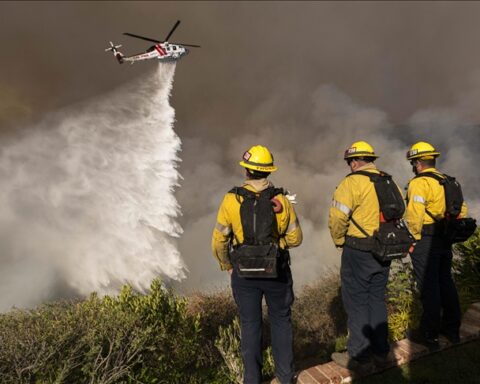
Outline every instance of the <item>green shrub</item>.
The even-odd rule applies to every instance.
[[[16,311],[0,316],[0,373],[3,383],[114,383],[128,382],[155,383],[201,383],[199,364],[196,358],[202,348],[199,335],[201,331],[198,316],[191,316],[186,309],[186,300],[177,297],[167,290],[157,280],[152,283],[150,295],[141,295],[133,292],[130,287],[125,287],[118,297],[99,298],[95,295],[80,303],[46,305],[31,311]]]
[[[215,341],[219,335],[219,330],[220,326],[226,326],[232,323],[237,314],[237,308],[230,291],[226,291],[211,293],[196,293],[188,297],[188,312],[193,316],[200,315],[199,320],[202,331],[200,336],[202,347],[198,358],[202,366],[214,366],[223,365],[223,359],[215,345]]]
[[[412,265],[408,260],[394,260],[391,265],[386,297],[388,316],[388,323],[390,339],[396,341],[404,338],[407,330],[416,328],[418,325],[421,309],[415,284]]]
[[[227,374],[229,380],[234,383],[243,384],[243,366],[241,354],[240,335],[240,322],[237,316],[230,325],[219,328],[219,337],[215,340],[215,344],[225,362],[228,369]],[[263,365],[262,374],[264,378],[269,378],[273,376],[274,372],[274,365],[272,351],[271,347],[267,347],[263,352]]]
[[[78,362],[84,351],[82,347],[76,342],[83,332],[78,325],[80,321],[73,315],[75,311],[72,307],[66,304],[59,303],[54,305],[46,305],[39,309],[27,312],[15,310],[0,317],[0,375],[3,383],[20,383],[43,382],[50,383],[59,382],[65,382],[66,378],[72,377],[76,378],[75,372]]]
[[[466,310],[469,305],[480,300],[480,230],[478,227],[476,231],[466,242],[455,244],[454,249],[455,256],[453,262],[454,276],[463,310]]]
[[[150,294],[138,294],[127,286],[116,297],[108,296],[101,298],[94,294],[83,301],[46,304],[32,310],[16,310],[0,315],[0,375],[2,384],[48,384],[52,383],[127,384],[141,383],[148,384],[228,384],[240,382],[243,370],[240,352],[240,331],[235,304],[230,291],[209,294],[198,293],[186,298],[180,297],[164,287],[158,279],[152,282]],[[339,273],[332,273],[303,288],[297,296],[292,311],[294,335],[294,351],[297,369],[327,361],[332,350],[344,348],[346,340],[346,317],[341,298]],[[392,263],[386,297],[389,320],[390,339],[397,340],[403,338],[407,329],[416,327],[421,310],[414,282],[411,264],[396,261]],[[473,302],[480,301],[480,233],[478,229],[474,236],[465,243],[455,245],[454,274],[463,309]],[[264,322],[264,377],[272,377],[274,368],[273,359],[269,342],[269,326],[267,317]]]
[[[396,340],[404,338],[407,329],[414,329],[418,327],[419,322],[422,310],[418,292],[415,284],[411,262],[403,263],[397,260],[392,263],[389,282],[387,289],[387,305],[389,316],[389,330],[391,339]],[[480,230],[478,229],[470,239],[463,243],[455,244],[453,248],[455,256],[453,262],[453,275],[458,291],[463,312],[467,309],[469,305],[480,300]]]
[[[349,334],[345,334],[340,336],[335,339],[335,343],[334,350],[337,352],[341,352],[346,350],[347,349],[348,335]]]
[[[238,318],[235,318],[230,326],[219,326],[219,336],[215,341],[215,345],[219,351],[227,367],[227,376],[231,382],[242,384],[243,380],[243,365],[240,350],[240,327]]]
[[[151,287],[151,292],[147,295],[136,294],[128,287],[123,289],[118,298],[106,297],[105,302],[109,308],[116,308],[126,313],[134,313],[139,321],[138,328],[140,335],[145,341],[141,344],[142,366],[139,375],[140,379],[154,379],[161,383],[179,383],[196,382],[196,374],[199,367],[196,357],[202,348],[200,341],[200,328],[199,315],[193,316],[188,313],[186,299],[178,297],[163,287],[159,280],[153,280]]]

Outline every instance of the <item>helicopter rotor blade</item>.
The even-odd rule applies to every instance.
[[[189,47],[195,47],[199,48],[202,46],[190,44],[177,43],[173,43],[175,44]]]
[[[164,41],[168,41],[168,40],[171,36],[180,23],[180,20],[177,20],[177,21],[170,31],[167,36],[164,40]]]
[[[157,43],[161,43],[161,41],[160,41],[146,37],[129,33],[122,33],[125,35],[136,38],[148,41]]]

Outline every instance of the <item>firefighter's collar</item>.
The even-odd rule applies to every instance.
[[[273,185],[270,181],[265,178],[261,178],[263,179],[251,179],[247,180],[243,183],[245,187],[247,185],[253,187],[255,191],[260,192],[264,190]]]
[[[356,171],[371,170],[377,170],[377,168],[375,164],[371,162],[362,166],[355,170],[356,173]]]
[[[434,167],[430,167],[432,168],[427,168],[423,170],[420,172],[419,173],[419,174],[427,172],[431,172],[438,173],[440,172]]]

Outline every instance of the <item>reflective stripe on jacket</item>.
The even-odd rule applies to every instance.
[[[243,243],[244,238],[242,225],[241,224],[240,207],[243,198],[232,193],[227,193],[224,198],[219,209],[217,217],[217,222],[213,231],[212,240],[212,249],[214,257],[219,261],[221,270],[226,270],[232,268],[229,258],[229,248],[230,244],[235,245]],[[278,243],[280,248],[285,249],[295,247],[301,244],[303,237],[301,228],[293,206],[287,198],[282,194],[275,197],[281,204],[283,208],[276,216],[277,227],[273,231],[273,236]],[[261,183],[256,180],[252,183],[242,185],[247,189],[254,192],[259,192],[271,185],[268,182],[261,187],[258,187]],[[252,186],[256,185],[258,189]]]
[[[426,209],[439,221],[443,219],[446,209],[445,196],[444,187],[435,179],[431,177],[417,177],[410,180],[407,193],[407,208],[405,217],[412,235],[418,240],[421,238],[422,229],[424,225],[434,224],[435,220],[426,213]],[[460,217],[466,217],[467,213],[467,207],[464,201],[461,211]],[[436,168],[428,168],[419,173],[432,172],[442,175]]]

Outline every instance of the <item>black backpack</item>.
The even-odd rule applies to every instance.
[[[461,186],[455,178],[444,174],[439,174],[432,172],[425,172],[417,175],[415,178],[424,177],[430,177],[435,179],[444,187],[446,208],[443,220],[437,220],[427,208],[426,212],[436,223],[443,222],[444,224],[442,234],[447,241],[454,243],[466,241],[475,231],[476,227],[476,220],[472,218],[458,218],[464,201]]]
[[[369,250],[379,261],[383,262],[405,257],[414,242],[414,239],[402,217],[405,211],[405,204],[401,194],[390,175],[384,172],[376,173],[364,171],[357,171],[346,176],[359,175],[365,175],[373,182],[379,203],[380,210],[379,221],[379,229],[371,237],[351,216],[350,220],[368,239],[348,239],[353,243],[358,242],[361,248],[361,243],[367,244],[369,249],[361,249],[364,250]],[[351,244],[354,248],[356,244]]]
[[[278,274],[280,250],[274,240],[273,232],[276,227],[276,217],[272,200],[276,196],[284,193],[283,188],[278,188],[270,187],[260,192],[253,192],[243,187],[235,187],[228,193],[234,193],[240,203],[239,196],[243,197],[240,208],[240,214],[244,237],[244,242],[236,246],[230,253],[230,257],[238,276],[249,278],[277,278]]]

